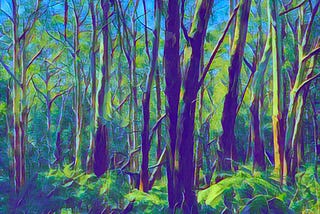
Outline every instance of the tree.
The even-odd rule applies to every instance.
[[[219,155],[219,166],[221,170],[230,170],[232,167],[232,160],[236,160],[236,141],[234,131],[235,122],[238,103],[239,77],[242,65],[243,56],[244,50],[244,46],[246,39],[248,22],[251,4],[251,0],[244,0],[239,2],[239,11],[237,15],[235,30],[235,34],[232,46],[230,63],[229,72],[229,83],[228,90],[227,94],[225,98],[222,119],[221,124],[222,122],[223,133],[219,140],[220,149],[221,151]]]
[[[107,95],[109,91],[110,81],[110,65],[111,67],[109,32],[109,24],[108,22],[110,5],[108,0],[101,1],[101,6],[103,13],[103,21],[104,19],[102,30],[102,44],[103,42],[101,53],[102,53],[101,68],[101,78],[99,84],[97,103],[98,112],[97,113],[97,128],[95,138],[94,157],[94,161],[93,166],[94,172],[98,177],[104,174],[107,169],[109,160],[108,153],[108,130],[107,125],[105,121],[108,116],[106,111],[108,103]]]
[[[27,48],[30,43],[32,33],[36,22],[40,14],[40,9],[41,1],[39,0],[36,3],[35,9],[32,14],[28,18],[28,24],[21,29],[20,21],[20,17],[18,12],[19,6],[16,0],[12,0],[12,15],[11,20],[13,28],[13,39],[12,37],[13,45],[13,72],[4,62],[1,57],[1,64],[13,79],[13,106],[12,104],[13,112],[13,126],[14,130],[13,139],[14,171],[15,187],[16,192],[20,192],[20,190],[24,185],[26,180],[25,165],[25,144],[27,141],[27,125],[30,108],[27,96],[29,95],[27,90],[30,82],[30,76],[28,75],[29,69],[33,62],[38,58],[42,51],[42,48],[26,63],[28,57],[30,53],[27,54]]]
[[[148,171],[149,155],[150,146],[151,142],[149,130],[150,129],[149,125],[150,121],[150,97],[152,84],[155,72],[156,72],[158,55],[159,43],[160,28],[161,16],[160,12],[161,4],[161,0],[155,0],[155,7],[154,5],[155,11],[154,10],[155,18],[155,27],[153,32],[154,36],[152,49],[151,64],[149,73],[147,75],[146,86],[145,91],[143,95],[142,101],[143,117],[143,129],[141,134],[142,144],[142,158],[140,174],[140,189],[144,191],[144,192],[148,192],[149,188],[149,175]]]
[[[298,51],[298,55],[295,62],[297,65],[294,69],[293,75],[291,77],[291,81],[292,85],[290,93],[288,112],[286,121],[285,144],[285,155],[287,166],[288,175],[290,176],[293,181],[296,173],[299,166],[298,162],[298,142],[301,138],[301,120],[305,103],[309,88],[310,82],[317,77],[314,73],[315,60],[316,56],[320,51],[319,43],[319,39],[312,40],[312,36],[311,32],[315,17],[320,5],[320,1],[317,1],[313,7],[310,6],[312,10],[310,18],[305,29],[304,16],[304,12],[303,8],[299,7],[299,23],[295,30],[293,27],[293,33],[297,34],[295,45]],[[311,49],[312,46],[315,49]]]
[[[193,186],[194,176],[194,139],[193,135],[194,131],[194,127],[195,111],[197,94],[199,90],[198,83],[201,70],[201,61],[203,49],[208,22],[213,4],[213,0],[199,0],[196,4],[196,9],[190,30],[188,34],[187,39],[190,44],[192,51],[188,67],[185,73],[183,85],[184,91],[182,101],[183,99],[181,113],[179,120],[179,126],[177,142],[179,161],[179,171],[178,177],[181,182],[181,192],[183,195],[184,201],[182,205],[184,212],[188,212],[197,213],[197,204]]]
[[[271,28],[271,23],[270,12],[268,12],[269,29],[269,33],[265,43],[264,48],[260,47],[263,51],[263,53],[259,60],[256,71],[254,71],[254,74],[252,86],[252,95],[250,107],[251,117],[251,125],[252,129],[251,136],[252,140],[254,143],[254,149],[253,156],[254,168],[259,168],[263,170],[267,169],[266,168],[265,157],[264,143],[262,138],[261,127],[261,109],[261,98],[262,94],[263,82],[265,74],[271,53],[271,43],[272,39],[270,30]],[[261,16],[261,2],[259,2],[258,11],[260,11]],[[261,30],[261,23],[259,27]],[[262,36],[260,31],[261,38]]]
[[[167,160],[167,172],[168,192],[168,196],[169,208],[173,209],[181,196],[176,186],[178,185],[176,162],[177,138],[177,133],[178,111],[181,82],[180,61],[179,49],[180,47],[180,12],[179,10],[180,6],[179,1],[173,0],[169,0],[168,5],[165,30],[164,59],[164,65],[166,86],[165,91],[166,97],[167,99],[166,112],[168,116],[169,124],[169,134],[170,140],[167,146]]]
[[[274,154],[274,169],[276,174],[280,176],[280,182],[283,182],[283,177],[286,171],[285,159],[284,154],[284,133],[285,129],[284,100],[284,76],[281,68],[282,66],[282,52],[281,27],[281,20],[279,15],[277,9],[280,5],[278,0],[270,0],[269,5],[272,21],[271,20],[272,26],[271,30],[272,40],[272,49],[273,71],[273,112],[272,116],[273,132]]]
[[[93,152],[95,149],[95,136],[96,128],[95,128],[97,116],[96,118],[96,104],[97,86],[96,69],[97,41],[98,43],[97,32],[97,21],[96,14],[95,5],[93,0],[90,0],[89,3],[90,12],[91,16],[92,28],[91,43],[90,56],[90,60],[91,82],[91,112],[90,114],[92,119],[90,125],[91,132],[90,133],[90,142],[88,154],[87,159],[87,164],[86,169],[89,173],[93,171]]]

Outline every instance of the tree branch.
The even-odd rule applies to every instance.
[[[313,56],[318,54],[320,51],[320,46],[316,48],[311,51],[310,53],[303,57],[302,62],[305,62],[306,61]]]
[[[20,87],[20,88],[22,87],[20,82],[14,74],[10,69],[4,62],[2,56],[0,58],[0,62],[3,67],[4,67],[7,72],[14,80]]]
[[[224,40],[224,39],[233,20],[236,16],[237,10],[238,12],[239,5],[239,3],[234,9],[232,14],[225,28],[223,33],[219,39],[218,42],[215,47],[208,62],[203,71],[199,81],[197,87],[200,88],[204,81],[205,77],[208,72],[213,61],[221,45]]]
[[[249,88],[249,86],[252,81],[254,74],[254,72],[251,72],[250,76],[245,88],[243,94],[242,92],[241,100],[238,106],[237,105],[236,114],[237,115],[240,109],[244,99],[244,97],[248,88]]]
[[[0,9],[0,13],[1,12],[7,16],[13,24],[13,22],[14,22],[12,17],[5,11],[2,9]]]
[[[149,136],[149,142],[151,142],[153,136],[155,131],[158,127],[162,121],[167,115],[168,114],[165,114],[161,116],[157,121],[151,130],[151,134]]]
[[[253,64],[249,64],[251,63],[244,57],[243,59],[246,65],[249,69],[251,72],[252,73],[256,72],[255,71],[252,65]]]
[[[279,13],[279,16],[281,16],[294,10],[302,6],[306,1],[307,0],[303,0],[302,2],[295,6],[291,8],[286,10]]]
[[[320,75],[320,73],[318,73],[316,74],[302,82],[300,86],[299,86],[297,90],[296,95],[298,95],[301,90],[309,83],[313,80],[319,77]]]
[[[47,96],[38,88],[34,82],[33,77],[31,80],[33,84],[34,87],[38,93],[42,95],[46,100],[47,98]]]
[[[49,105],[51,106],[54,101],[59,97],[68,92],[74,87],[72,86],[67,89],[63,91],[61,91],[58,93],[50,100]]]
[[[28,69],[32,64],[39,56],[42,52],[43,50],[43,46],[32,58],[27,65],[25,69],[26,72]]]
[[[181,7],[181,27],[183,31],[183,34],[186,40],[188,45],[190,44],[190,39],[191,39],[188,34],[188,31],[185,26],[183,21],[184,19],[184,8],[185,0],[182,0]]]

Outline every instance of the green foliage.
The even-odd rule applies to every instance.
[[[297,182],[296,189],[289,187],[284,187],[280,188],[279,184],[266,173],[257,173],[253,175],[243,169],[231,176],[225,178],[219,182],[210,186],[208,189],[199,191],[198,194],[198,201],[200,204],[209,206],[218,212],[225,211],[247,213],[300,213],[308,210],[312,212],[319,210],[320,203],[319,202],[319,193],[320,187],[319,183],[316,179],[314,169],[313,167],[309,167],[304,171],[297,174],[296,177]]]
[[[124,197],[130,201],[134,201],[134,207],[132,211],[134,213],[138,213],[142,212],[149,213],[164,212],[166,209],[168,205],[167,199],[167,195],[166,191],[167,191],[166,183],[160,182],[159,181],[154,184],[153,189],[146,193],[135,189]]]
[[[320,210],[320,184],[316,177],[316,173],[320,174],[318,173],[320,172],[315,172],[315,171],[314,167],[309,167],[304,171],[300,172],[296,174],[296,184],[297,188],[294,196],[291,202],[290,206],[295,212],[299,213],[305,210],[316,213],[316,212]]]
[[[32,213],[46,213],[59,211],[63,213],[70,213],[70,211],[82,213],[87,212],[100,213],[103,209],[108,207],[110,210],[123,209],[123,204],[127,203],[124,196],[129,192],[130,188],[128,183],[126,177],[115,171],[110,171],[104,176],[98,179],[94,174],[87,174],[81,171],[75,171],[71,165],[66,165],[62,168],[52,169],[46,173],[41,173],[35,176],[26,184],[24,189],[18,195],[14,193],[14,189],[10,186],[10,182],[4,177],[0,177],[0,189],[1,187],[0,200],[1,204],[8,204],[4,207],[0,206],[0,212],[3,213],[20,212],[27,210]]]

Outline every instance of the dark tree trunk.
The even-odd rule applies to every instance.
[[[96,144],[94,152],[94,163],[93,165],[94,173],[99,177],[105,173],[107,169],[108,163],[107,145],[108,139],[108,133],[107,128],[105,124],[102,124],[101,120],[98,120],[98,126],[96,134]]]
[[[168,145],[167,154],[167,172],[168,192],[168,196],[169,208],[173,210],[179,197],[183,197],[177,192],[176,185],[178,185],[177,174],[175,170],[175,157],[177,137],[177,132],[178,110],[180,90],[181,84],[180,61],[179,51],[180,39],[180,20],[179,1],[175,0],[168,0],[168,14],[166,18],[166,22],[164,52],[164,61],[165,77],[166,85],[165,92],[167,99],[166,113],[167,113],[169,120],[169,131],[170,141]]]
[[[183,95],[183,105],[179,122],[180,127],[178,136],[179,162],[179,180],[182,186],[180,195],[181,194],[185,195],[181,205],[184,213],[197,213],[197,202],[194,187],[194,171],[195,167],[194,160],[194,133],[195,111],[197,94],[199,90],[199,76],[201,72],[201,60],[207,27],[213,4],[213,0],[197,0],[197,9],[195,13],[190,32],[188,36],[192,50],[189,66],[186,71],[183,84],[185,91]]]
[[[235,31],[235,38],[232,45],[230,65],[228,70],[229,72],[229,84],[228,91],[225,98],[222,119],[221,124],[222,122],[223,133],[220,138],[219,143],[221,151],[219,153],[219,170],[232,170],[232,160],[237,160],[236,153],[236,141],[234,131],[235,126],[236,114],[238,104],[239,82],[239,78],[242,65],[243,56],[246,39],[248,22],[249,14],[250,12],[251,0],[241,0],[239,10],[237,15]]]
[[[161,95],[160,80],[160,76],[159,65],[156,70],[156,78],[155,76],[156,82],[156,88],[157,106],[157,119],[160,119],[161,117]],[[161,123],[160,123],[157,130],[157,160],[159,161],[160,157],[161,159],[162,150],[161,146],[162,142],[162,127]],[[161,168],[160,166],[160,169],[157,171],[156,178],[160,180],[162,175]]]
[[[253,143],[254,141],[253,160],[254,166],[252,166],[256,169],[257,168],[263,170],[267,169],[266,168],[264,150],[264,144],[261,138],[260,128],[259,107],[259,100],[255,97],[250,108],[252,119],[251,121],[252,125],[252,134],[251,132]]]
[[[143,116],[143,129],[141,134],[142,140],[142,158],[140,176],[140,189],[144,191],[144,192],[148,192],[149,188],[149,174],[148,170],[149,158],[150,145],[151,143],[149,137],[149,133],[150,126],[149,128],[150,120],[150,98],[153,79],[155,73],[157,68],[157,64],[159,44],[161,14],[160,13],[160,7],[161,1],[157,0],[155,2],[155,23],[154,36],[152,53],[151,62],[151,67],[147,77],[146,91],[144,92],[142,100]]]

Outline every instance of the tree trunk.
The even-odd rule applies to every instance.
[[[24,119],[19,117],[22,116],[22,103],[23,99],[22,94],[22,85],[21,85],[15,81],[13,84],[13,128],[14,126],[13,140],[14,167],[15,187],[16,192],[19,192],[25,181],[25,161],[24,152],[25,150],[23,124],[25,121],[21,120]],[[20,41],[18,33],[19,19],[18,10],[18,6],[16,0],[12,0],[13,24],[13,46],[14,50],[13,61],[13,67],[14,75],[19,79],[23,77],[21,69],[22,65],[22,56],[21,52],[24,49],[20,50]]]
[[[13,127],[13,116],[12,112],[13,106],[13,102],[11,94],[12,94],[12,81],[8,81],[8,84],[6,90],[6,105],[7,103],[6,110],[7,114],[6,115],[6,130],[7,136],[8,156],[9,164],[8,168],[10,185],[14,186],[14,166],[12,156],[13,158],[13,153],[14,145],[13,147],[14,140],[13,131],[12,133]]]
[[[290,176],[291,180],[294,181],[295,175],[299,166],[299,160],[298,156],[299,148],[299,143],[301,140],[301,130],[302,118],[303,112],[307,97],[310,83],[305,86],[304,89],[299,92],[296,90],[302,85],[302,80],[299,80],[300,76],[297,76],[295,85],[291,91],[290,96],[290,103],[288,111],[287,123],[286,138],[286,146],[287,144],[286,153],[286,158],[288,169],[288,176]],[[316,60],[314,56],[309,65],[308,64],[309,69],[305,68],[303,73],[308,73],[306,79],[313,77],[313,72],[315,65]],[[298,74],[303,71],[298,70]]]
[[[194,190],[194,166],[195,168],[194,159],[194,133],[195,111],[197,94],[199,90],[198,83],[201,70],[201,60],[203,51],[203,47],[208,23],[213,4],[213,0],[198,0],[195,13],[190,31],[188,36],[192,50],[190,61],[185,74],[183,86],[184,87],[183,104],[179,121],[180,126],[179,129],[179,133],[177,141],[178,143],[179,171],[178,176],[181,183],[181,190],[177,192],[183,195],[184,200],[180,203],[182,208],[185,213],[198,213],[196,197]]]
[[[159,66],[157,66],[156,73],[155,82],[156,80],[156,90],[157,108],[157,119],[159,120],[161,117],[161,96],[160,79],[160,75]],[[162,127],[161,123],[160,123],[157,130],[157,159],[158,161],[161,157],[162,151],[161,145],[162,143]],[[156,179],[160,180],[162,175],[161,166],[159,170],[158,170],[156,175]]]
[[[260,129],[261,131],[260,110],[259,112],[260,106],[260,99],[263,83],[264,76],[267,66],[271,53],[271,37],[270,33],[269,33],[264,50],[262,57],[258,65],[257,70],[254,75],[253,84],[252,99],[250,108],[251,116],[251,125],[252,129],[251,136],[254,143],[253,166],[255,168],[259,168],[265,170],[266,168],[264,150],[264,143],[261,136]]]
[[[221,152],[219,152],[219,162],[218,160],[220,170],[231,170],[232,166],[232,160],[236,160],[236,141],[234,132],[236,113],[238,102],[239,78],[242,65],[243,56],[244,50],[244,46],[246,42],[247,29],[251,3],[251,0],[241,0],[237,16],[235,30],[235,37],[233,41],[231,53],[231,58],[229,70],[229,85],[227,94],[225,98],[222,119],[221,124],[222,122],[223,133],[220,138],[219,143]]]
[[[131,91],[132,97],[131,95],[132,101],[132,114],[133,118],[132,125],[132,143],[131,148],[132,150],[136,149],[138,140],[138,102],[137,85],[138,85],[136,69],[136,43],[137,29],[136,24],[137,16],[136,16],[139,0],[135,0],[137,1],[134,1],[134,9],[131,18],[131,33],[132,37],[131,54],[132,57],[130,67]],[[139,165],[138,157],[135,154],[132,159],[132,171],[136,171],[138,169]]]
[[[198,117],[200,126],[199,134],[196,145],[195,167],[195,177],[194,184],[196,189],[198,189],[200,184],[200,180],[199,182],[200,176],[200,169],[204,168],[203,167],[203,145],[205,145],[204,138],[205,133],[202,133],[203,119],[202,120],[203,115],[202,114],[203,108],[203,104],[204,88],[205,87],[201,86],[199,98],[199,113]],[[203,69],[203,64],[201,67],[201,72]]]
[[[314,67],[316,63],[316,56],[310,54],[311,47],[313,46],[310,40],[312,25],[314,21],[315,17],[320,5],[320,1],[318,1],[312,9],[310,19],[308,23],[305,28],[304,19],[304,8],[299,8],[299,24],[297,28],[298,34],[297,38],[298,60],[297,59],[298,68],[297,73],[294,80],[293,87],[290,92],[288,113],[287,114],[286,126],[285,141],[286,153],[285,151],[286,162],[288,169],[288,174],[293,182],[294,180],[297,166],[297,154],[296,150],[297,144],[300,139],[300,127],[303,108],[305,102],[306,96],[304,93],[308,93],[310,83],[307,83],[301,91],[302,83],[312,77]],[[311,62],[307,61],[311,58]]]
[[[90,59],[91,83],[91,100],[90,119],[91,117],[90,124],[90,142],[88,154],[87,159],[87,164],[86,169],[87,173],[92,173],[93,169],[93,153],[95,146],[95,137],[96,109],[96,97],[97,93],[96,84],[96,53],[97,37],[96,30],[97,26],[96,19],[96,13],[93,0],[90,0],[89,5],[91,15],[92,23],[91,47],[90,54]]]
[[[281,69],[282,65],[282,53],[281,22],[280,17],[277,10],[280,6],[279,1],[277,0],[269,0],[269,9],[271,14],[271,18],[272,26],[271,24],[272,44],[273,73],[273,115],[272,113],[274,151],[275,173],[280,176],[280,182],[282,183],[283,179],[286,169],[284,158],[284,133],[285,129],[284,116],[284,95],[283,74]]]
[[[105,119],[107,118],[107,107],[108,103],[107,96],[109,89],[110,80],[109,73],[111,61],[110,56],[109,49],[110,51],[109,42],[109,26],[108,22],[109,10],[109,0],[102,0],[101,5],[103,12],[103,17],[104,19],[102,31],[102,36],[103,46],[100,48],[103,48],[102,54],[101,65],[101,69],[102,75],[100,81],[98,93],[97,103],[98,113],[97,124],[97,128],[95,138],[95,143],[93,160],[94,158],[93,167],[94,173],[99,177],[105,173],[108,167],[109,162],[108,149],[108,131]]]
[[[151,143],[149,138],[150,132],[149,134],[150,124],[150,97],[153,79],[154,73],[156,72],[157,66],[159,43],[161,15],[160,12],[161,5],[161,0],[155,0],[155,24],[153,45],[151,61],[150,71],[147,76],[146,90],[143,94],[142,102],[143,118],[143,129],[141,134],[142,144],[142,158],[140,174],[140,187],[139,189],[145,192],[149,192],[149,174],[148,170],[149,162],[149,154]]]
[[[178,164],[175,157],[176,150],[177,136],[177,129],[178,111],[180,91],[181,84],[180,61],[179,51],[180,43],[180,12],[179,10],[180,6],[179,1],[173,0],[169,0],[168,3],[167,15],[165,25],[164,63],[166,85],[165,92],[167,99],[166,113],[167,113],[169,120],[169,131],[170,141],[167,145],[167,172],[168,192],[168,196],[169,208],[173,210],[177,202],[183,196],[179,194],[177,186],[178,185],[177,174],[175,164]]]
[[[75,103],[74,109],[76,122],[75,131],[75,157],[74,166],[77,170],[81,168],[81,152],[82,130],[82,120],[83,122],[82,104],[81,81],[80,60],[79,38],[80,30],[80,20],[79,16],[76,11],[76,8],[74,8],[75,23],[74,42],[74,60],[73,67],[74,65],[75,83],[75,92],[74,105]]]

